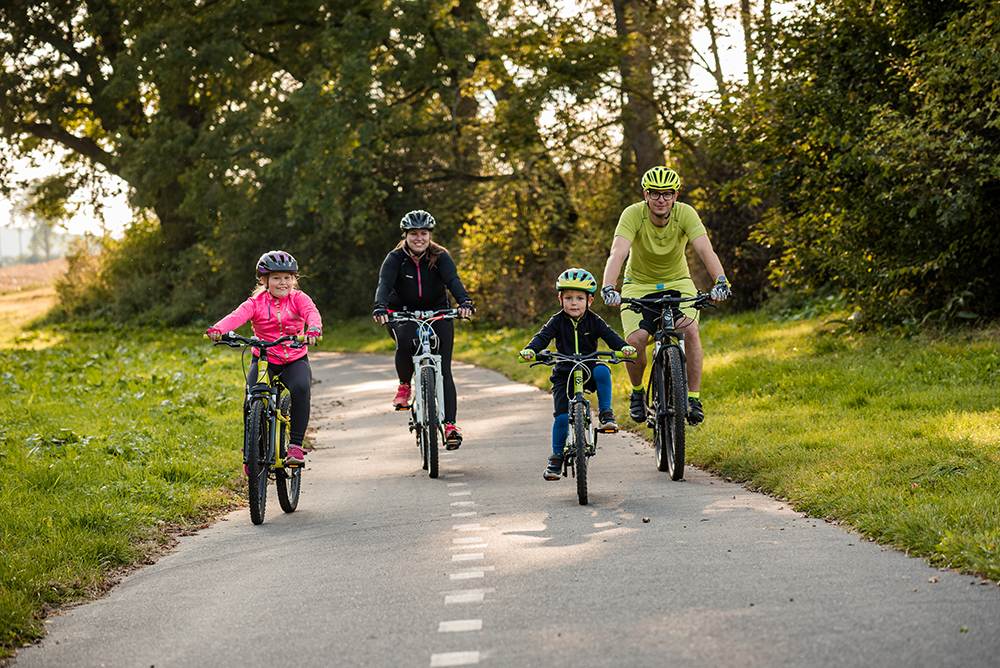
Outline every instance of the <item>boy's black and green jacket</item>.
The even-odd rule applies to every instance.
[[[575,320],[561,310],[551,317],[534,336],[526,347],[538,352],[544,350],[554,339],[557,351],[566,354],[586,354],[598,351],[598,341],[603,340],[612,350],[621,350],[628,343],[599,316],[588,309],[579,320]],[[554,365],[550,379],[554,384],[561,379],[564,383],[573,365],[567,362]],[[588,366],[592,368],[599,362],[588,362]]]

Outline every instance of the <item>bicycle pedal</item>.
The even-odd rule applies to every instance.
[[[611,434],[618,433],[619,429],[611,427],[605,428],[597,428],[596,431],[603,434]]]
[[[655,426],[655,419],[652,417],[648,417],[646,421],[646,426],[650,428],[654,428]]]
[[[394,410],[397,412],[407,411],[411,409],[409,405],[394,405]]]

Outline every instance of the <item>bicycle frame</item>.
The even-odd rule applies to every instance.
[[[654,342],[652,354],[650,358],[651,363],[655,363],[661,356],[665,347],[674,345],[679,351],[683,369],[686,364],[686,355],[684,333],[677,328],[674,310],[683,303],[691,302],[695,308],[702,309],[709,305],[709,295],[700,293],[692,297],[681,297],[679,295],[675,297],[669,294],[651,298],[622,298],[622,303],[635,311],[660,309],[659,326],[653,334]],[[662,416],[652,414],[651,400],[653,379],[651,375],[646,385],[647,422],[651,422],[657,417]],[[686,372],[683,381],[686,385]],[[684,406],[685,415],[688,409]],[[664,412],[662,405],[659,410]]]
[[[279,431],[287,435],[290,431],[290,415],[286,416],[278,409],[280,396],[285,388],[277,376],[271,381],[268,377],[268,363],[266,353],[262,353],[257,361],[257,377],[252,384],[248,375],[245,395],[244,414],[246,416],[253,401],[262,401],[265,408],[265,415],[268,425],[268,444],[267,448],[269,464],[271,469],[285,469],[284,463],[281,457],[280,448],[277,447]],[[244,443],[244,463],[247,463],[249,443]]]
[[[393,322],[415,322],[417,326],[417,354],[413,355],[414,372],[410,387],[419,388],[419,380],[422,369],[429,365],[435,369],[435,388],[437,423],[440,429],[444,421],[444,385],[441,355],[433,353],[437,346],[437,337],[432,327],[433,322],[445,319],[454,319],[458,313],[454,309],[419,311],[390,311],[390,316]],[[426,414],[422,392],[415,390],[411,404],[411,430],[418,425],[426,427],[431,423],[430,416]]]

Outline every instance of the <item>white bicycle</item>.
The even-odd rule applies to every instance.
[[[460,318],[457,308],[426,311],[389,311],[390,322],[413,322],[417,324],[417,353],[413,356],[414,376],[410,386],[414,388],[414,394],[409,407],[410,413],[409,430],[416,433],[416,440],[422,456],[422,468],[428,471],[429,478],[437,478],[439,469],[438,444],[444,440],[444,385],[441,356],[435,353],[440,341],[431,326],[435,321]],[[397,410],[407,410],[403,407]]]

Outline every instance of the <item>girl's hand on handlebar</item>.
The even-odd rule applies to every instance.
[[[218,342],[222,338],[223,334],[221,330],[214,328],[208,328],[205,333],[206,337],[214,342]]]
[[[305,337],[305,341],[307,345],[316,345],[322,338],[321,332],[316,329],[312,329],[307,331]]]
[[[533,361],[536,356],[535,350],[528,348],[523,348],[519,353],[520,361],[527,362]]]
[[[625,345],[619,352],[621,357],[625,359],[635,359],[637,356],[637,352],[636,348],[630,345]]]

